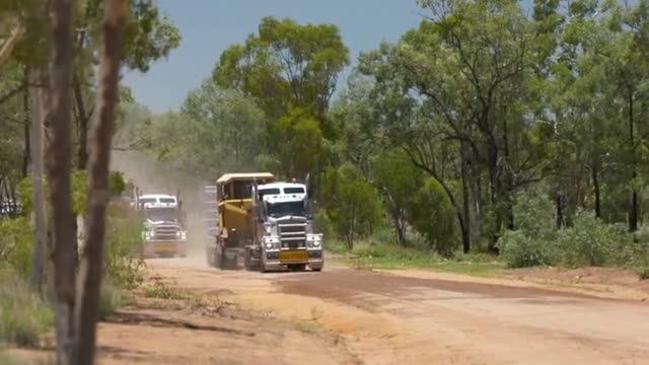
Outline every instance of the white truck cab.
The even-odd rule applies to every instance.
[[[298,183],[276,182],[257,186],[255,190],[255,213],[259,227],[259,243],[260,265],[264,271],[287,268],[302,268],[307,266],[314,271],[320,271],[324,265],[323,246],[323,235],[314,232],[306,185]]]
[[[142,211],[144,220],[143,234],[144,244],[144,252],[145,256],[173,256],[178,255],[185,256],[187,252],[187,231],[184,229],[183,214],[181,207],[181,203],[176,196],[167,194],[145,194],[137,197],[136,201],[137,209]]]

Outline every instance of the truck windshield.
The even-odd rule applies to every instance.
[[[146,218],[153,220],[170,221],[174,221],[178,219],[178,215],[175,208],[148,208],[145,212]]]
[[[298,201],[296,202],[281,202],[268,205],[268,213],[270,217],[276,218],[286,216],[298,216],[305,217],[307,214],[303,202]]]

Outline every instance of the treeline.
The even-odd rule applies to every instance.
[[[539,223],[555,232],[567,232],[592,214],[596,224],[624,223],[626,228],[613,241],[637,242],[645,209],[649,92],[649,2],[642,0],[626,6],[610,0],[536,1],[530,6],[514,1],[474,0],[420,0],[422,19],[420,26],[405,33],[397,43],[384,43],[359,57],[344,88],[334,96],[338,77],[350,60],[336,27],[329,25],[300,25],[290,20],[264,19],[255,35],[225,51],[203,86],[189,95],[181,112],[147,119],[136,134],[138,143],[211,178],[224,171],[238,169],[268,169],[284,177],[310,178],[314,183],[322,222],[335,230],[352,248],[354,241],[388,225],[394,229],[395,242],[405,245],[422,236],[431,248],[448,257],[458,250],[506,251],[508,233],[522,230],[525,202],[532,198],[548,212],[538,214]]]

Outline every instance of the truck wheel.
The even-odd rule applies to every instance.
[[[214,265],[213,255],[211,250],[210,249],[206,249],[205,251],[206,259],[208,267],[213,267]]]
[[[252,264],[251,251],[248,249],[245,250],[244,259],[244,266],[245,270],[250,271],[253,269]]]
[[[215,267],[216,267],[222,270],[224,269],[224,265],[225,261],[224,255],[220,251],[218,247],[214,250],[214,259]]]
[[[311,271],[316,272],[321,272],[322,268],[312,268]]]

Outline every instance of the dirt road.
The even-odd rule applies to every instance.
[[[649,363],[649,305],[642,301],[605,299],[535,287],[484,283],[476,279],[449,280],[447,276],[431,273],[411,273],[407,276],[361,271],[340,267],[327,269],[321,273],[292,273],[264,274],[244,272],[225,272],[199,267],[192,259],[150,260],[150,269],[171,285],[205,297],[219,298],[220,303],[236,303],[234,314],[211,317],[188,309],[136,311],[130,319],[128,313],[103,327],[100,336],[103,364],[148,363],[236,364],[269,363],[294,364],[643,364]],[[139,326],[125,326],[130,321]]]

